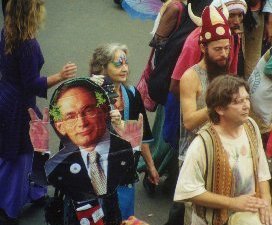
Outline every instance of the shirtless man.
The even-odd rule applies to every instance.
[[[229,26],[227,23],[227,19],[213,6],[205,7],[202,17],[202,28],[199,39],[200,47],[203,57],[201,61],[190,68],[185,72],[181,79],[180,86],[180,94],[181,106],[183,117],[183,124],[187,130],[192,131],[200,126],[208,120],[207,110],[205,106],[205,96],[207,84],[215,77],[222,74],[227,74],[229,65],[230,41],[231,36]],[[213,20],[217,16],[221,16],[222,23],[214,25],[210,24],[209,18],[215,23]],[[218,34],[220,30],[222,30],[222,35]]]

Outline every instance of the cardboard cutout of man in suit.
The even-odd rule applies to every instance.
[[[128,127],[125,127],[117,110],[110,111],[110,105],[109,100],[103,89],[89,80],[82,78],[78,78],[66,82],[56,89],[51,100],[49,113],[51,122],[59,137],[66,140],[63,149],[47,161],[45,167],[47,178],[50,184],[58,188],[71,199],[75,210],[97,207],[99,198],[103,211],[104,217],[103,219],[106,224],[120,224],[121,220],[116,193],[116,189],[124,177],[127,177],[127,172],[134,176],[134,164],[133,151],[134,147],[139,146],[141,141],[140,127],[141,121],[140,117],[138,124],[135,123]],[[116,129],[124,139],[120,138],[116,133],[110,132],[109,125],[109,114],[110,112],[111,122],[116,125]],[[90,224],[97,224],[95,218],[88,219]],[[90,155],[94,152],[98,153],[93,160]],[[32,125],[32,130],[35,129]],[[88,201],[95,199],[95,201]]]

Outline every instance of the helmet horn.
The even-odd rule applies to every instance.
[[[228,21],[229,18],[229,12],[226,6],[223,2],[222,0],[221,1],[222,8],[222,12]]]
[[[202,19],[199,17],[193,14],[195,13],[192,12],[191,3],[189,3],[188,6],[188,12],[191,19],[198,27],[201,27],[202,25]]]

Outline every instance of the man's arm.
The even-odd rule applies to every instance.
[[[190,201],[197,205],[199,205],[211,208],[230,209],[228,210],[244,212],[246,211],[249,212],[258,212],[259,209],[267,207],[267,206],[266,202],[262,199],[255,197],[252,195],[244,195],[237,197],[232,198],[222,195],[216,194],[208,191],[196,196],[192,198],[188,199],[188,201]]]
[[[260,194],[262,199],[266,200],[269,205],[271,205],[271,201],[270,186],[268,182],[269,181],[261,181],[263,182],[259,182]]]
[[[198,86],[200,85],[200,82],[193,69],[191,68],[185,72],[180,81],[180,94],[181,108],[183,117],[183,121],[185,128],[191,131],[200,126],[208,120],[208,115],[206,106],[204,109],[197,110],[197,104],[196,102]]]
[[[162,38],[168,38],[172,33],[175,29],[176,26],[178,22],[178,15],[180,10],[179,7],[174,4],[170,4],[172,5],[168,5],[160,20],[159,26],[158,27],[155,34]]]
[[[268,181],[261,181],[263,182],[259,182],[260,193],[260,197],[267,203],[267,206],[265,208],[261,208],[259,212],[260,214],[260,219],[262,223],[267,225],[272,224],[272,215],[271,204],[271,200],[270,187]]]

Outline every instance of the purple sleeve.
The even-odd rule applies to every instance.
[[[22,83],[23,88],[26,94],[30,96],[37,96],[45,98],[47,97],[47,78],[45,77],[40,77],[40,70],[43,64],[43,57],[39,46],[36,40],[32,39],[33,40],[28,41],[25,43],[23,43],[20,49],[19,58],[19,66]]]

